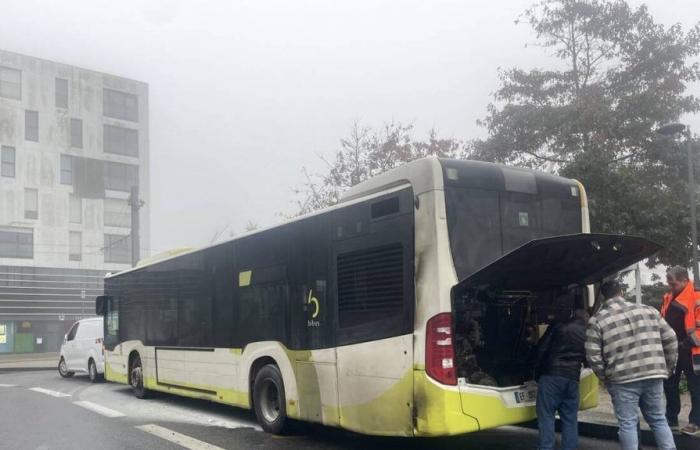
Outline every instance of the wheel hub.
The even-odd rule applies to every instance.
[[[136,366],[138,367],[133,368],[131,374],[131,385],[135,388],[139,389],[142,383],[142,369],[140,366]]]
[[[270,423],[275,422],[280,415],[280,410],[281,402],[280,393],[276,385],[272,380],[266,379],[261,387],[261,411],[266,421]]]

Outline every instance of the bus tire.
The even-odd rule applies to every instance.
[[[253,404],[256,417],[258,422],[266,433],[281,434],[287,430],[289,421],[286,414],[286,400],[283,381],[281,373],[278,367],[272,364],[268,364],[259,369],[256,374],[253,386]]]
[[[140,399],[150,398],[151,391],[144,387],[143,368],[140,357],[137,353],[132,360],[129,370],[129,383],[135,396]]]

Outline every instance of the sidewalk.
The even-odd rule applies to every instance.
[[[0,372],[7,370],[7,371],[18,370],[33,370],[56,369],[59,357],[59,352],[52,352],[50,353],[34,353],[12,354],[0,354]]]
[[[601,387],[599,398],[599,405],[595,408],[588,410],[579,412],[579,433],[586,436],[609,440],[618,440],[618,425],[614,413],[610,396],[606,390]],[[698,438],[683,435],[674,432],[676,445],[679,450],[694,450],[698,449]],[[653,446],[655,443],[653,434],[644,420],[641,418],[641,441],[647,446]],[[681,398],[682,406],[681,412],[679,418],[682,426],[687,423],[688,415],[690,408],[690,397],[688,393],[684,393]]]
[[[599,405],[595,408],[579,412],[579,421],[596,424],[614,425],[617,428],[617,421],[613,411],[613,408],[610,396],[605,389],[601,386],[599,397]],[[682,427],[687,423],[688,416],[690,409],[690,395],[686,392],[681,398],[682,408],[679,416]],[[645,421],[641,419],[642,429],[649,429]]]

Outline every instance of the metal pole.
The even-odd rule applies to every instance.
[[[694,179],[694,162],[692,144],[692,135],[690,131],[690,127],[686,125],[687,152],[688,154],[688,169],[689,189],[691,221],[692,258],[693,268],[693,279],[695,288],[698,289],[698,279],[700,278],[698,268],[697,225],[695,191],[696,189]]]
[[[140,257],[139,252],[139,211],[141,204],[139,196],[139,186],[137,185],[131,187],[131,194],[129,199],[129,203],[131,207],[131,252],[132,266],[136,266]]]

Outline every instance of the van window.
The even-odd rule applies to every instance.
[[[67,341],[71,341],[74,339],[75,339],[80,323],[75,323],[67,335]]]

